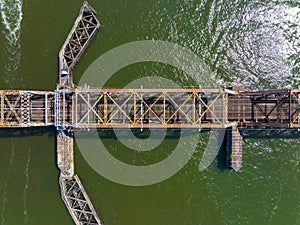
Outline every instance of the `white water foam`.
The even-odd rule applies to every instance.
[[[7,43],[5,44],[6,48],[5,50],[7,62],[5,66],[5,72],[8,74],[14,74],[19,67],[21,58],[20,47],[21,21],[22,23],[23,14],[22,10],[23,0],[0,0],[0,5],[1,21],[4,26],[3,34],[4,34]],[[7,76],[4,80],[8,83],[12,81],[8,77]]]
[[[6,38],[11,45],[14,45],[19,41],[20,35],[21,24],[23,16],[22,9],[22,4],[23,4],[22,0],[0,0],[0,6],[2,22],[5,27],[6,31]]]

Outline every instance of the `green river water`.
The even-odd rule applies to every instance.
[[[140,0],[91,0],[90,4],[94,7],[103,26],[80,61],[74,72],[76,83],[88,67],[98,56],[115,47],[132,41],[152,39],[173,42],[188,48],[199,56],[217,75],[218,83],[223,86],[241,84],[247,89],[298,87],[300,83],[300,24],[300,0],[214,0],[183,1],[157,0],[144,1]],[[167,180],[157,184],[141,187],[124,186],[107,180],[94,172],[75,147],[76,172],[80,177],[98,213],[106,225],[232,225],[245,224],[262,225],[266,224],[293,225],[300,225],[300,136],[298,132],[282,131],[245,131],[243,167],[237,174],[224,167],[222,150],[208,169],[202,172],[198,170],[200,160],[204,150],[202,141],[198,146],[190,161],[175,175]],[[57,83],[58,53],[75,19],[82,4],[80,0],[65,1],[11,0],[0,0],[1,7],[0,40],[0,89],[21,89],[54,90]],[[55,128],[33,129],[0,131],[0,225],[69,225],[73,223],[60,197],[58,181],[59,172],[55,163]],[[156,63],[140,63],[120,70],[110,81],[109,86],[121,88],[134,78],[152,75],[163,76],[179,82],[182,72]],[[124,147],[114,138],[103,137],[104,144],[120,159],[133,164],[159,161],[176,146],[177,140],[170,135],[154,153],[136,153]],[[207,133],[200,133],[203,141],[207,138]]]

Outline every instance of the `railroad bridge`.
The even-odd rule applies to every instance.
[[[239,128],[250,127],[295,128],[300,128],[300,89],[290,89],[246,92],[227,89],[201,89],[197,88],[191,89],[101,89],[84,87],[72,88],[67,87],[53,91],[0,90],[1,109],[0,128],[16,128],[40,126],[55,126],[59,129],[94,128],[102,129],[109,128],[173,128],[184,129],[189,128],[193,129],[199,128],[208,129],[227,128],[235,126]]]
[[[59,53],[59,78],[56,90],[52,91],[0,90],[0,128],[20,128],[44,126],[55,126],[57,130],[57,162],[61,173],[59,182],[60,182],[62,198],[76,224],[103,224],[96,212],[78,177],[74,173],[73,144],[73,130],[84,128],[88,129],[127,128],[143,129],[152,128],[193,129],[226,129],[226,137],[227,159],[228,166],[237,171],[242,167],[242,137],[239,130],[246,127],[295,128],[300,128],[300,89],[292,89],[253,91],[244,91],[236,88],[230,89],[202,89],[198,88],[180,89],[101,89],[86,87],[75,87],[73,82],[72,71],[93,37],[101,27],[94,9],[85,1],[72,29]]]

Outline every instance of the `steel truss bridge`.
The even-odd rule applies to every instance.
[[[101,89],[79,87],[75,89],[58,89],[52,92],[44,91],[6,90],[0,91],[1,110],[0,121],[0,128],[12,128],[40,126],[55,126],[60,129],[93,128],[101,129],[108,128],[176,128],[180,129],[189,128],[195,129],[200,128],[206,129],[221,128],[226,128],[234,126],[245,127],[300,128],[300,89],[291,89],[247,92],[236,91],[225,89]]]

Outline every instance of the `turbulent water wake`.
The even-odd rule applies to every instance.
[[[20,64],[21,55],[20,50],[20,42],[21,24],[23,16],[22,10],[23,0],[0,0],[1,21],[4,27],[3,33],[5,37],[7,43],[5,43],[5,49],[6,54],[5,57],[7,61],[5,68],[5,73],[10,74],[15,73],[18,68]],[[6,82],[11,82],[6,76]]]

